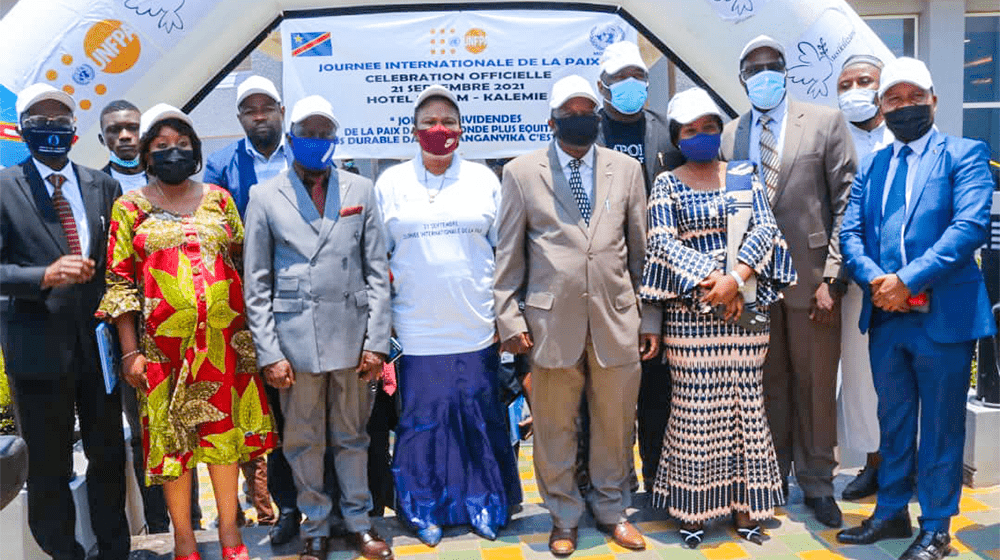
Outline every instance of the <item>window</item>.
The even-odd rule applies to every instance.
[[[895,56],[902,56],[917,57],[917,15],[896,16],[871,16],[863,18],[865,22]]]
[[[1000,159],[1000,83],[1000,13],[988,13],[986,14],[968,14],[965,20],[965,44],[963,126],[963,136],[983,140],[990,146],[991,158],[996,161]]]

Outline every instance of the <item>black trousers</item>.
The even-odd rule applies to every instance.
[[[652,490],[663,446],[663,439],[670,415],[672,387],[669,366],[661,362],[661,358],[658,356],[650,360],[642,362],[642,372],[637,409],[638,427],[637,438],[642,465],[643,485],[647,492]]]
[[[106,394],[103,379],[95,364],[86,364],[80,359],[73,361],[76,370],[56,379],[35,380],[11,378],[18,428],[28,447],[28,518],[32,534],[42,549],[56,560],[84,560],[85,552],[75,538],[75,508],[69,485],[73,477],[72,458],[75,407],[79,416],[83,448],[88,460],[86,479],[90,521],[102,560],[125,560],[129,555],[130,538],[125,512],[125,455],[121,417],[120,386],[110,395]]]

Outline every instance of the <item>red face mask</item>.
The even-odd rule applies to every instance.
[[[461,132],[447,128],[440,123],[428,129],[417,129],[416,132],[421,148],[425,151],[432,154],[441,156],[450,154],[457,149],[459,143],[458,139]]]

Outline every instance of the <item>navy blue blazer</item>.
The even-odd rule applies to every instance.
[[[247,139],[245,137],[208,156],[202,182],[220,185],[229,191],[235,202],[241,218],[245,217],[245,213],[249,198],[250,188],[259,182],[255,174],[253,158],[247,151]],[[286,148],[285,154],[291,167],[290,151]]]
[[[908,262],[896,274],[912,293],[931,291],[930,313],[925,324],[929,338],[941,343],[956,343],[990,336],[996,332],[983,277],[974,259],[974,252],[987,241],[993,184],[988,165],[989,153],[984,142],[932,132],[917,170],[905,218],[904,246]],[[878,263],[883,194],[894,146],[890,145],[864,159],[854,181],[850,200],[841,228],[841,247],[847,270],[867,293],[858,324],[863,333],[870,327],[873,312],[869,287],[873,279],[884,274]]]

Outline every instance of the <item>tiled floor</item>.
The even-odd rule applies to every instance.
[[[792,483],[790,505],[779,509],[777,518],[766,527],[772,538],[762,546],[739,541],[727,522],[722,521],[708,528],[705,543],[696,550],[685,549],[676,533],[677,525],[658,510],[649,507],[647,494],[636,494],[629,517],[646,535],[647,551],[631,552],[617,546],[594,528],[594,520],[588,516],[581,523],[578,551],[571,558],[581,560],[894,560],[908,546],[910,539],[884,541],[872,546],[843,546],[835,541],[836,531],[816,523],[802,502],[802,494]],[[547,548],[547,538],[550,525],[547,512],[542,508],[532,468],[531,444],[522,447],[519,466],[525,498],[524,506],[494,543],[481,539],[462,527],[447,529],[440,545],[434,548],[424,546],[392,517],[375,520],[375,527],[382,536],[391,541],[397,559],[409,560],[552,560]],[[982,489],[964,488],[960,514],[952,520],[953,545],[959,553],[954,560],[1000,560],[1000,490],[1000,486]],[[244,530],[244,538],[253,559],[297,559],[298,540],[281,547],[271,547],[265,527],[249,527]],[[132,560],[171,560],[172,540],[168,534],[133,538]],[[838,502],[844,513],[844,526],[853,526],[872,513],[874,502],[871,498],[861,502]],[[199,533],[199,549],[204,560],[220,560],[220,553],[215,530]],[[200,470],[202,498],[201,502],[207,527],[216,515],[206,468]],[[340,539],[332,539],[329,560],[352,560],[358,556]],[[839,475],[836,480],[837,496],[852,476],[853,471]],[[919,508],[915,501],[911,505],[911,514],[915,523]]]

